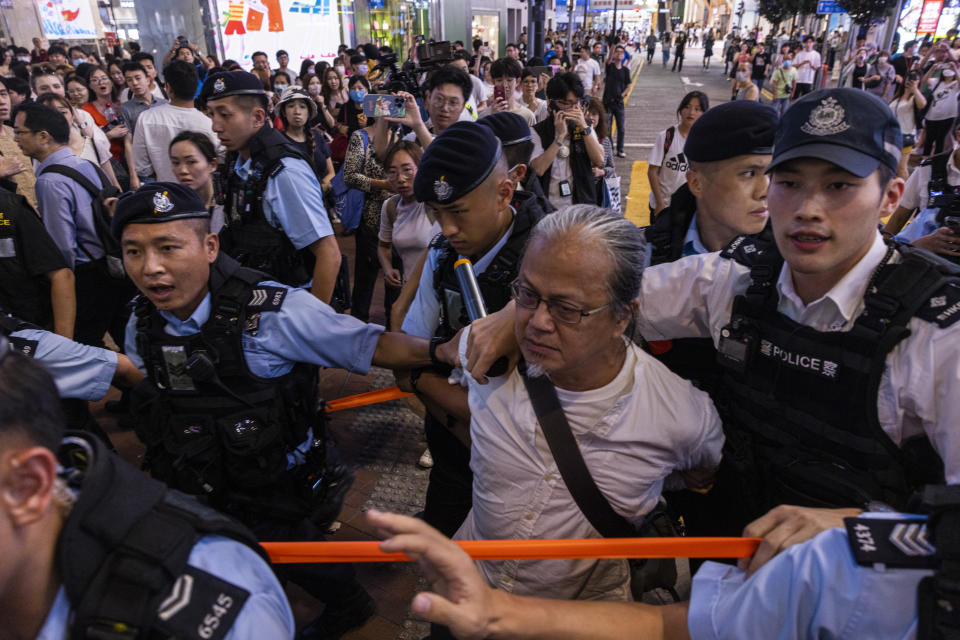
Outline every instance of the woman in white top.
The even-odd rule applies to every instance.
[[[70,136],[69,147],[72,153],[98,165],[114,186],[121,189],[111,164],[110,142],[100,127],[96,126],[92,118],[87,112],[74,108],[65,96],[53,93],[47,93],[38,97],[38,103],[54,108],[64,116],[70,125]]]
[[[897,118],[904,136],[911,136],[913,140],[905,139],[897,174],[905,180],[908,176],[907,163],[909,156],[914,150],[917,129],[916,116],[916,111],[923,109],[928,102],[918,87],[918,78],[916,73],[911,72],[906,77],[904,83],[897,87],[889,106]]]
[[[924,124],[924,132],[923,155],[938,154],[948,148],[946,144],[952,130],[952,125],[958,114],[958,90],[957,77],[958,67],[956,62],[952,60],[948,63],[932,65],[921,81],[921,86],[926,85],[929,89],[928,93],[930,105],[926,114]]]
[[[654,217],[670,204],[671,195],[686,182],[687,163],[683,151],[686,137],[695,121],[709,108],[709,99],[702,91],[691,91],[684,96],[677,110],[678,124],[670,127],[659,134],[649,157],[648,179],[650,184],[650,195],[649,204]]]
[[[413,192],[413,185],[422,152],[421,147],[413,142],[401,140],[388,150],[384,163],[386,178],[395,194],[383,203],[380,222],[378,254],[386,285],[398,288],[408,281],[420,258],[433,238],[439,233],[439,228],[424,204],[417,201]],[[394,261],[394,251],[400,260]]]

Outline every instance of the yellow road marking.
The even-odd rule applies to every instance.
[[[635,161],[632,167],[629,191],[624,209],[626,218],[641,228],[650,225],[649,214],[649,198],[650,190],[647,175],[648,161]]]

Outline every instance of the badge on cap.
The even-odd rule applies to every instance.
[[[225,89],[225,83],[222,77],[216,79],[213,86],[214,92],[217,93],[223,92]]]
[[[820,136],[835,135],[851,128],[845,119],[845,110],[833,97],[822,100],[812,111],[807,122],[801,126],[801,130],[810,135]]]
[[[168,191],[156,193],[153,198],[153,202],[156,214],[165,213],[170,211],[175,207],[168,196]]]
[[[449,198],[453,192],[453,186],[445,180],[445,176],[441,176],[441,178],[433,183],[434,193],[439,201],[443,201]]]

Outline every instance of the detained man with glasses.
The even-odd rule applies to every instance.
[[[548,376],[594,482],[616,513],[638,527],[655,507],[664,487],[704,489],[712,482],[712,470],[718,466],[724,439],[717,412],[706,394],[671,372],[627,338],[636,310],[645,250],[641,231],[620,216],[591,205],[576,205],[545,217],[533,228],[513,289],[516,307],[514,330],[528,377]],[[472,510],[455,536],[460,539],[598,538],[599,534],[578,507],[559,472],[520,373],[516,370],[483,385],[466,375],[471,422],[471,466],[474,476]],[[477,564],[489,585],[513,594],[566,599],[630,601],[630,570],[625,560],[582,559],[486,562]],[[465,363],[470,327],[438,352],[438,356],[458,347],[460,362]]]

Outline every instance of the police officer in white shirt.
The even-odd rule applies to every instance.
[[[876,227],[880,219],[892,213],[904,189],[896,174],[901,138],[897,119],[877,97],[850,88],[819,91],[795,103],[781,122],[775,141],[768,205],[776,246],[766,246],[758,240],[737,239],[723,252],[694,256],[645,270],[640,298],[640,331],[645,338],[713,337],[725,369],[716,399],[728,439],[716,488],[732,487],[728,527],[734,528],[776,505],[780,505],[746,528],[743,535],[765,537],[749,567],[760,567],[777,550],[802,541],[879,500],[901,508],[915,487],[944,476],[949,483],[960,481],[960,442],[955,425],[960,393],[960,323],[960,285],[955,267],[919,249],[885,245]],[[489,366],[491,354],[481,358],[471,355],[470,371]]]

